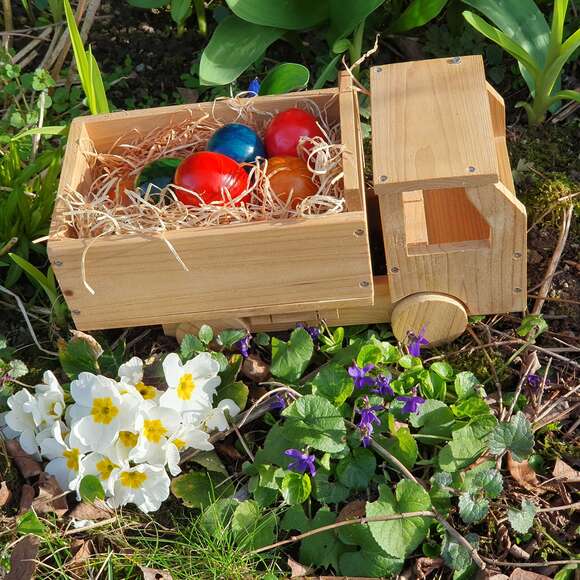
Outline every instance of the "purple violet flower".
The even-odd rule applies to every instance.
[[[260,82],[257,76],[254,79],[250,81],[247,92],[252,93],[253,93],[255,96],[259,94],[260,88]]]
[[[285,399],[278,393],[277,393],[272,396],[270,408],[272,410],[282,410],[286,408],[287,404]]]
[[[402,409],[402,413],[418,413],[419,409],[419,406],[426,402],[424,398],[414,395],[409,396],[398,396],[396,400],[405,402],[405,403]]]
[[[424,335],[425,331],[425,327],[422,327],[418,335],[413,334],[415,333],[410,333],[411,340],[408,346],[408,351],[411,356],[415,357],[419,357],[421,352],[421,347],[429,344],[429,342]]]
[[[316,469],[314,464],[315,456],[301,451],[297,449],[289,449],[284,452],[285,455],[294,459],[296,459],[288,465],[288,469],[300,473],[304,473],[308,470],[313,478],[316,474]]]
[[[532,373],[527,375],[526,379],[529,386],[533,389],[537,389],[541,386],[542,380],[542,376],[541,378],[538,374],[534,374]]]
[[[240,352],[244,358],[248,358],[249,354],[250,347],[250,343],[252,338],[251,334],[248,334],[238,342],[238,347],[240,351]]]
[[[384,410],[384,407],[380,405],[369,405],[368,397],[363,397],[364,407],[356,409],[356,413],[360,414],[360,419],[357,425],[361,433],[363,447],[367,447],[370,442],[374,428],[372,423],[380,424],[380,420],[376,414],[378,412]]]
[[[372,392],[378,394],[384,398],[389,397],[394,397],[394,393],[390,385],[392,378],[390,374],[386,376],[380,373],[376,378],[376,383],[377,389],[372,390]]]
[[[310,336],[314,343],[317,341],[320,335],[320,329],[317,327],[311,326],[307,326],[303,323],[297,323],[296,326],[297,328],[301,328],[305,329]]]
[[[374,369],[374,364],[369,364],[361,368],[354,363],[348,369],[349,375],[353,378],[354,382],[354,386],[359,389],[370,387],[375,385],[375,381],[373,377],[366,376],[370,371]]]

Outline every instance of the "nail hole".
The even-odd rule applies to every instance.
[[[395,266],[391,268],[391,272],[393,273],[397,273],[399,272],[399,268]]]
[[[518,287],[515,287],[514,290],[515,293],[520,293],[522,292],[522,288]]]
[[[354,231],[354,235],[358,237],[364,235],[364,229],[360,228],[359,228]]]
[[[370,285],[370,283],[369,282],[365,280],[366,281],[361,281],[359,284],[360,287],[365,288],[369,287]]]
[[[385,175],[381,175],[380,177],[380,181],[382,182],[386,182],[388,179],[389,178]]]

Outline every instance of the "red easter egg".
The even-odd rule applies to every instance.
[[[230,197],[234,199],[241,195],[247,187],[248,175],[238,163],[229,157],[219,153],[202,151],[194,153],[182,161],[176,170],[174,179],[175,193],[179,200],[188,205],[198,206],[202,203],[196,196],[184,190],[189,190],[198,194],[207,203],[217,202],[222,205],[228,202]],[[234,203],[238,205],[249,200],[249,192]],[[230,195],[225,192],[226,188]]]
[[[289,156],[298,157],[297,146],[301,137],[323,137],[323,133],[319,127],[314,116],[298,108],[292,108],[285,111],[278,113],[271,121],[266,131],[264,141],[267,152],[269,156]]]
[[[312,180],[312,175],[305,161],[297,157],[283,156],[273,157],[268,160],[268,167],[267,172],[269,179],[269,183],[272,190],[282,202],[287,203],[291,193],[292,195],[290,207],[294,209],[307,197],[314,195],[317,191],[318,187]]]

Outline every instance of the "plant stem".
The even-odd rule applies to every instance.
[[[198,24],[198,28],[199,32],[203,37],[207,36],[207,24],[205,10],[204,0],[194,0],[193,2],[196,14]]]
[[[11,32],[13,29],[13,18],[12,11],[11,0],[3,0],[4,23],[4,27],[6,32]],[[11,42],[11,37],[9,34],[4,37],[4,49],[7,50],[10,48]]]

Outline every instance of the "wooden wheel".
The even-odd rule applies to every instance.
[[[424,327],[426,336],[432,346],[452,341],[465,331],[467,324],[467,312],[463,305],[456,299],[446,295],[431,293],[418,293],[409,296],[398,302],[394,306],[391,318],[393,332],[399,341],[403,341],[410,330],[416,334]]]

